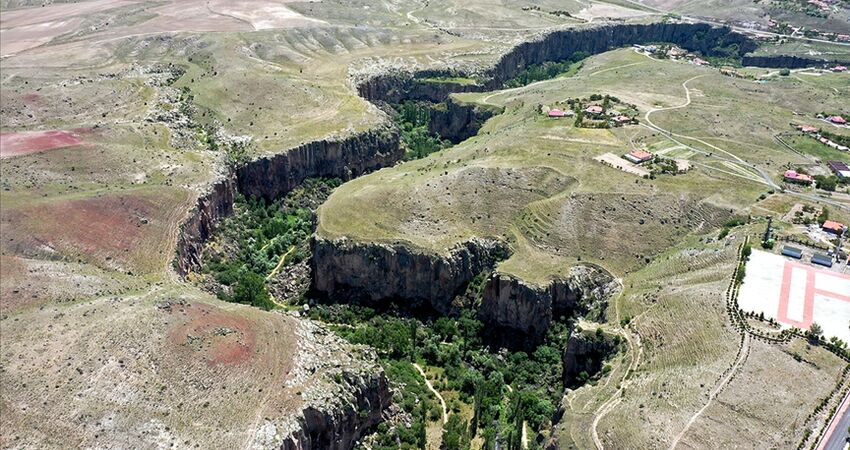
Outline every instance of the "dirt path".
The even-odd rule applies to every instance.
[[[682,438],[693,424],[699,417],[712,403],[715,398],[722,390],[734,377],[741,365],[746,359],[749,353],[751,337],[749,333],[744,333],[741,349],[738,357],[729,370],[727,375],[719,382],[711,392],[708,400],[703,407],[699,410],[691,417],[682,430],[674,439],[669,448],[672,449],[676,448]]]
[[[270,280],[280,269],[284,264],[287,257],[295,251],[296,246],[291,246],[280,258],[278,263],[275,267],[266,277],[266,281]]]
[[[445,424],[448,420],[447,407],[445,402],[443,398],[440,393],[436,390],[428,379],[423,369],[417,363],[413,363],[413,365],[424,379],[427,387],[437,398],[441,404],[442,412],[442,422]]]

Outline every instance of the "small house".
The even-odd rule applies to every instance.
[[[846,66],[840,65],[832,68],[832,71],[835,72],[844,72],[848,70]]]
[[[830,220],[826,220],[822,225],[822,229],[827,232],[838,235],[840,235],[845,231],[845,226],[841,223],[834,221]]]
[[[810,184],[815,180],[811,176],[804,174],[799,173],[793,170],[788,170],[784,172],[783,178],[786,182],[802,184]]]
[[[785,245],[782,249],[782,255],[797,259],[802,259],[802,250],[798,248]]]
[[[634,150],[629,153],[624,155],[624,158],[636,164],[640,164],[647,161],[651,160],[653,157],[652,153],[641,150]]]
[[[630,117],[622,115],[620,115],[613,118],[614,123],[618,124],[619,125],[624,125],[629,123],[633,120]]]
[[[801,125],[797,127],[801,132],[806,133],[816,133],[818,130],[818,128],[810,125]]]
[[[598,105],[589,105],[585,110],[586,113],[591,114],[599,114],[603,113],[603,109],[602,106]]]
[[[843,125],[847,123],[845,119],[841,116],[832,116],[827,119],[834,124]]]
[[[555,108],[552,108],[554,109],[549,110],[548,115],[549,118],[561,118],[566,116],[565,112],[559,109]]]
[[[850,168],[846,163],[839,161],[827,161],[827,165],[830,170],[839,178],[845,179],[846,178],[850,178]]]
[[[827,267],[832,267],[833,263],[832,257],[821,253],[816,253],[812,256],[811,261],[814,265],[815,264]]]

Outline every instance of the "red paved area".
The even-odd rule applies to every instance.
[[[850,302],[850,296],[845,293],[840,293],[817,289],[815,285],[815,276],[833,276],[837,278],[850,279],[848,276],[835,272],[817,268],[810,266],[790,261],[786,261],[784,267],[781,290],[779,308],[777,316],[777,320],[781,323],[797,327],[801,329],[809,329],[813,323],[814,301],[815,295],[820,295],[839,300]],[[801,269],[806,271],[806,282],[805,289],[803,321],[794,320],[788,317],[789,301],[793,269]]]

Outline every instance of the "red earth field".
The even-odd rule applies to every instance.
[[[0,133],[0,158],[6,158],[51,150],[66,147],[80,145],[83,141],[76,131],[52,130],[44,131]]]

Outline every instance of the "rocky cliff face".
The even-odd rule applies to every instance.
[[[228,176],[212,186],[212,190],[198,198],[195,209],[190,213],[189,218],[183,225],[177,244],[177,257],[175,261],[176,268],[181,275],[185,275],[193,268],[197,267],[200,263],[201,250],[205,241],[211,237],[221,219],[233,213],[234,197],[236,193],[236,179],[232,176]]]
[[[367,431],[381,421],[383,411],[391,403],[391,393],[384,373],[381,369],[376,375],[368,377],[356,377],[344,381],[351,387],[347,394],[351,396],[351,402],[324,408],[311,405],[304,409],[297,428],[281,442],[279,448],[283,450],[347,450],[353,448],[356,441]]]
[[[312,244],[314,278],[312,287],[315,292],[330,296],[343,295],[369,301],[392,299],[404,299],[412,307],[428,306],[442,313],[450,313],[453,299],[465,289],[470,280],[482,272],[493,268],[498,260],[507,253],[506,247],[496,241],[480,239],[473,240],[454,247],[445,255],[433,255],[421,253],[402,245],[392,245],[354,243],[346,240],[333,241],[315,237]]]
[[[325,140],[310,142],[277,155],[261,158],[248,163],[237,169],[236,174],[239,191],[245,195],[273,200],[283,196],[309,177],[337,177],[347,181],[368,172],[394,164],[403,157],[397,130],[387,125],[364,132],[342,140]]]
[[[493,109],[487,109],[470,105],[460,105],[450,98],[444,103],[446,108],[433,108],[430,114],[429,131],[438,135],[443,139],[447,139],[454,143],[459,143],[477,134],[484,122],[497,112]]]
[[[498,87],[505,81],[514,77],[525,68],[534,64],[567,59],[576,52],[583,52],[591,55],[601,53],[618,47],[655,42],[667,42],[676,44],[690,51],[699,51],[706,55],[712,56],[717,54],[719,48],[736,45],[741,55],[756,50],[757,44],[744,35],[733,32],[728,28],[719,28],[704,24],[668,23],[654,23],[652,24],[609,24],[557,31],[543,36],[537,40],[521,44],[505,54],[489,73],[492,79],[488,84],[487,89]]]
[[[348,180],[374,170],[394,164],[404,156],[397,130],[387,125],[340,140],[325,140],[308,143],[275,156],[261,158],[247,163],[212,186],[211,190],[199,198],[196,206],[182,227],[177,246],[176,268],[179,274],[184,275],[197,268],[200,262],[203,243],[210,238],[222,218],[232,214],[234,199],[238,192],[248,196],[260,197],[270,200],[280,198],[309,177],[335,177]]]
[[[785,55],[778,55],[774,56],[745,56],[741,59],[744,66],[766,67],[780,67],[792,69],[810,67],[818,67],[830,64],[841,64],[845,65],[850,64],[850,61],[844,61],[833,59],[817,59]]]
[[[567,386],[576,385],[576,375],[584,372],[590,376],[600,371],[605,360],[617,350],[619,342],[615,337],[607,334],[600,334],[585,332],[574,332],[570,337],[563,356],[563,367],[564,381]]]
[[[533,341],[538,341],[544,337],[553,319],[563,316],[568,317],[580,312],[586,311],[593,302],[605,300],[619,288],[612,276],[603,269],[589,266],[572,267],[569,278],[552,280],[547,286],[533,286],[507,274],[493,273],[486,282],[479,314],[484,323],[517,331]]]

